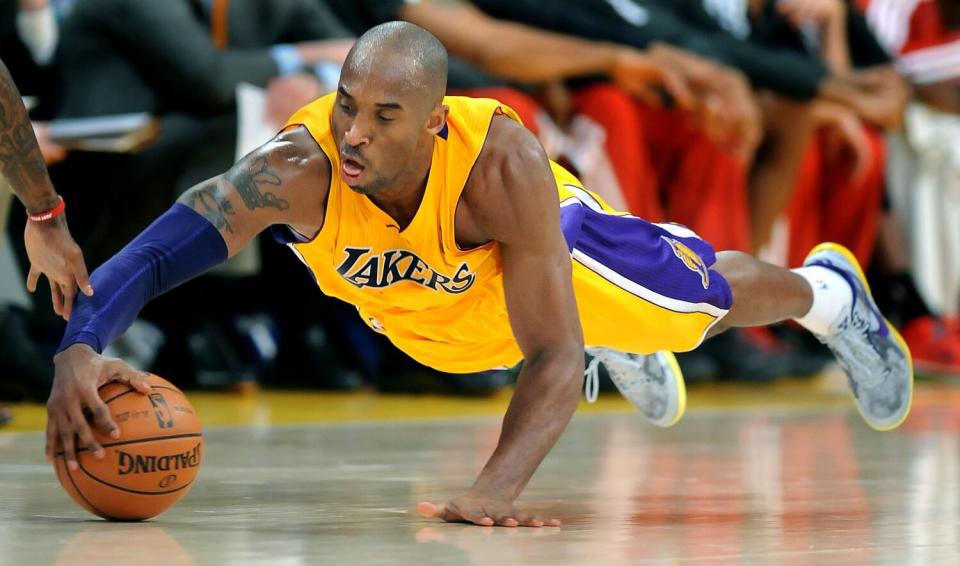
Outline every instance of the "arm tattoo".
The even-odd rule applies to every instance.
[[[50,180],[28,116],[19,93],[6,67],[0,61],[0,174],[7,180],[14,192],[31,212],[45,210],[57,204],[57,197]]]
[[[268,166],[266,158],[262,156],[257,158],[248,170],[237,169],[229,171],[225,176],[228,181],[235,186],[248,210],[259,208],[275,208],[279,210],[285,210],[289,209],[289,203],[284,199],[278,197],[270,192],[261,192],[260,186],[265,185],[281,186],[282,180]]]
[[[197,212],[203,216],[220,231],[233,233],[232,227],[227,217],[235,214],[232,203],[218,190],[216,183],[212,182],[195,188],[189,195],[189,205]]]

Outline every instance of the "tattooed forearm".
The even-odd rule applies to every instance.
[[[227,217],[235,214],[232,203],[219,191],[215,182],[211,182],[195,188],[187,194],[188,204],[197,212],[203,216],[220,231],[233,233],[232,227]]]
[[[7,180],[14,192],[31,212],[46,210],[57,204],[57,196],[50,180],[28,116],[20,95],[6,67],[0,61],[0,174]]]
[[[235,186],[248,210],[259,208],[275,208],[279,210],[285,210],[289,209],[289,203],[284,199],[278,197],[271,192],[261,191],[260,187],[264,185],[271,185],[279,187],[282,183],[281,179],[269,168],[265,157],[258,157],[248,169],[235,168],[230,170],[225,176],[228,181]]]

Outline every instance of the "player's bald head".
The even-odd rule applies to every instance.
[[[427,30],[407,22],[394,21],[382,24],[371,29],[361,36],[348,54],[343,71],[344,75],[356,80],[394,83],[399,90],[415,92],[433,105],[440,103],[446,91],[448,60],[447,51],[441,42]]]

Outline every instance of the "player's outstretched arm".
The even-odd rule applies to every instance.
[[[558,521],[520,511],[512,505],[571,418],[580,396],[584,363],[582,333],[573,290],[570,255],[560,228],[558,194],[548,161],[539,144],[529,131],[505,117],[497,117],[460,203],[467,213],[458,217],[458,237],[464,227],[478,235],[470,241],[494,240],[500,243],[504,273],[504,289],[511,326],[525,359],[511,403],[505,416],[498,445],[470,491],[444,504],[422,503],[417,507],[421,514],[451,521],[465,521],[480,525],[525,526],[559,525]]]
[[[246,246],[257,234],[271,224],[289,224],[303,233],[315,233],[321,226],[330,172],[328,161],[305,128],[299,127],[281,134],[247,156],[222,175],[193,187],[170,209],[115,256],[91,274],[98,293],[91,297],[80,297],[55,359],[55,379],[48,402],[47,458],[62,450],[71,469],[76,469],[75,450],[85,448],[101,459],[104,450],[95,440],[84,412],[91,414],[94,425],[105,435],[119,438],[119,430],[97,393],[98,386],[114,380],[129,383],[144,393],[148,389],[143,376],[120,360],[103,358],[99,352],[127,329],[143,306],[154,297],[208,270]]]

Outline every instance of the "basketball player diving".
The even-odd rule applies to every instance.
[[[447,54],[438,40],[422,28],[395,21],[372,29],[358,40],[345,63],[337,92],[312,102],[291,117],[285,130],[223,174],[189,189],[173,207],[91,276],[97,294],[79,299],[55,359],[55,380],[48,404],[47,456],[62,452],[73,470],[78,448],[104,457],[84,413],[103,433],[119,439],[119,430],[95,390],[107,381],[123,381],[147,392],[142,373],[99,353],[125,330],[147,301],[234,255],[268,227],[303,261],[323,292],[354,304],[364,321],[418,361],[446,372],[474,372],[523,363],[496,448],[470,489],[444,503],[421,502],[416,508],[424,516],[483,525],[553,527],[560,521],[516,509],[514,502],[572,417],[584,384],[584,348],[591,357],[588,381],[602,363],[623,394],[654,424],[668,427],[680,419],[687,403],[683,379],[671,351],[686,351],[725,329],[794,319],[831,348],[847,375],[858,409],[873,429],[890,430],[905,420],[912,398],[912,365],[908,348],[876,308],[856,260],[842,247],[827,243],[812,250],[803,267],[792,271],[764,264],[741,252],[716,252],[689,230],[677,225],[656,225],[610,208],[569,173],[548,160],[534,135],[522,126],[512,110],[492,100],[445,97]]]

